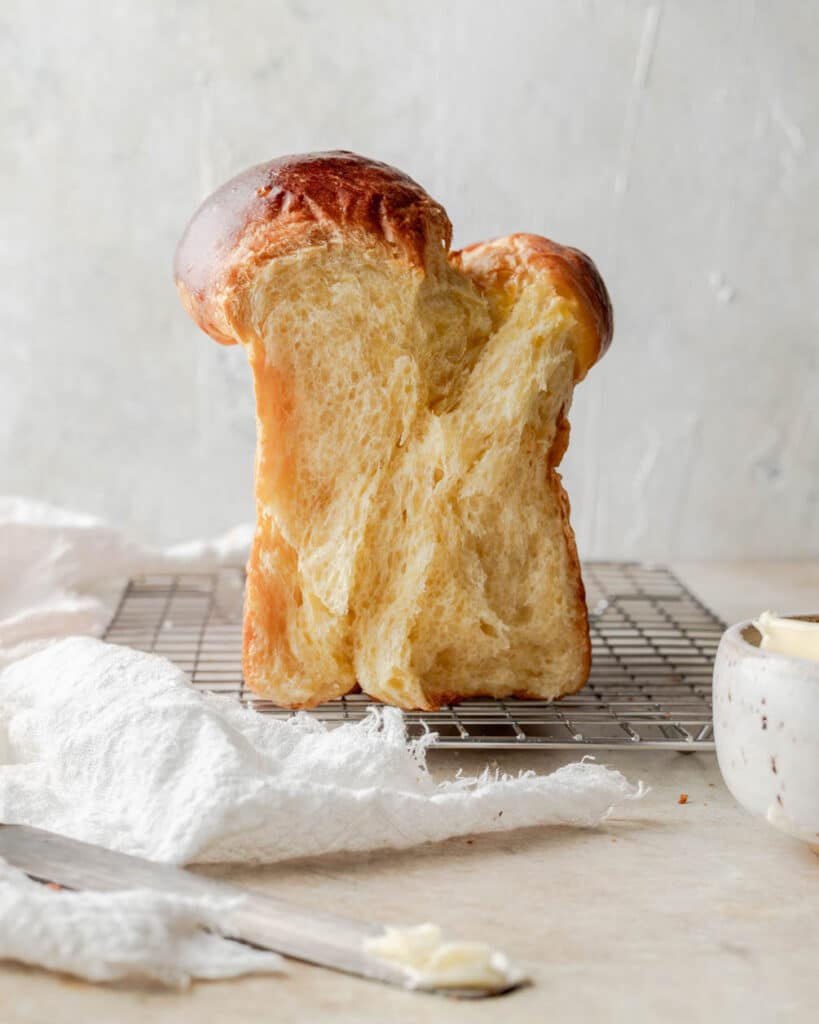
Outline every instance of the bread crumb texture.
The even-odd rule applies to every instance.
[[[599,313],[560,258],[582,259],[596,289],[603,288],[590,260],[533,236],[513,236],[456,253],[448,253],[448,222],[438,207],[421,259],[413,259],[389,236],[312,213],[301,237],[289,221],[280,247],[258,240],[277,230],[277,220],[252,224],[221,259],[210,294],[182,296],[188,307],[206,303],[222,334],[245,344],[254,376],[258,431],[256,471],[257,529],[248,571],[244,633],[246,681],[255,692],[285,707],[311,707],[361,687],[370,697],[408,709],[428,709],[477,695],[553,698],[582,688],[591,665],[587,614],[566,496],[556,469],[568,443],[568,414],[574,385],[607,344]]]

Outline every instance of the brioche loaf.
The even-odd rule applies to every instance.
[[[574,388],[612,339],[612,313],[605,287],[589,257],[534,235],[518,234],[450,253],[451,226],[444,210],[415,182],[391,167],[343,151],[282,158],[253,168],[221,187],[195,214],[178,247],[175,270],[180,297],[193,319],[218,342],[244,344],[254,376],[258,432],[256,467],[257,527],[248,569],[244,631],[244,672],[250,689],[282,706],[306,709],[360,687],[373,698],[408,709],[428,709],[477,695],[553,698],[582,688],[590,668],[590,649],[584,593],[565,493],[557,469],[570,437],[567,416]]]

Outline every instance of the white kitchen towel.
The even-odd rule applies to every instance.
[[[187,986],[192,978],[215,979],[235,977],[250,973],[283,971],[283,962],[277,954],[254,949],[203,930],[216,927],[235,903],[206,896],[181,896],[141,889],[115,893],[57,891],[33,881],[0,859],[0,960],[7,959],[68,973],[91,981],[146,980],[180,988]]]
[[[102,520],[24,498],[0,496],[0,667],[36,649],[44,640],[78,633],[99,635],[107,625],[125,579],[136,573],[208,570],[223,565],[242,565],[246,560],[253,531],[252,525],[239,526],[213,541],[192,541],[161,550],[137,545]]]
[[[200,693],[169,660],[89,638],[76,637],[60,640],[6,668],[0,676],[0,821],[30,824],[129,853],[171,863],[215,861],[268,862],[329,852],[407,847],[452,836],[545,824],[596,825],[615,807],[641,794],[621,774],[589,761],[572,764],[546,776],[527,771],[513,776],[492,773],[435,783],[425,766],[425,753],[431,737],[408,743],[402,712],[388,708],[373,712],[366,721],[329,730],[304,713],[284,721],[246,709],[231,698]]]

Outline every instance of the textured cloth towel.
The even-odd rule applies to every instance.
[[[163,552],[136,547],[100,521],[18,499],[0,499],[0,664],[7,665],[0,675],[0,822],[30,824],[121,851],[171,863],[216,861],[267,862],[334,851],[400,848],[457,835],[545,824],[597,825],[615,807],[642,794],[620,774],[589,761],[571,764],[549,775],[492,773],[435,783],[424,763],[431,736],[408,742],[402,712],[389,708],[373,711],[365,722],[328,729],[304,713],[282,721],[244,708],[231,699],[199,692],[169,660],[71,633],[101,633],[127,574],[148,571],[191,571],[244,560],[251,531],[241,527],[219,541],[180,546]],[[208,976],[216,949],[223,948],[225,972],[270,968],[274,961],[250,960],[232,943],[196,931],[196,922],[207,924],[208,907],[137,893],[75,896],[53,914],[50,902],[68,894],[44,892],[8,870],[0,874],[0,956],[38,962],[93,978],[120,977],[127,970],[177,984],[190,975]],[[73,922],[104,918],[107,905],[123,940],[115,945],[106,926],[95,941],[92,924],[83,925],[83,941],[72,945]],[[140,945],[149,918],[157,929]]]
[[[247,557],[253,530],[252,524],[239,526],[213,541],[192,541],[161,550],[136,545],[102,520],[23,498],[0,497],[0,667],[34,650],[42,641],[73,634],[99,635],[107,625],[127,576],[140,573],[208,570],[223,565],[243,565]]]
[[[164,658],[78,636],[59,641],[5,669],[0,679],[0,821],[30,824],[125,852],[173,863],[212,861],[267,862],[334,851],[401,848],[454,835],[557,823],[590,826],[637,792],[622,775],[591,762],[571,764],[549,775],[485,775],[436,783],[425,768],[425,751],[431,737],[407,743],[402,712],[391,708],[375,711],[364,722],[328,729],[304,713],[283,721],[244,708],[231,698],[197,692],[181,671]]]
[[[142,890],[108,893],[55,891],[32,880],[0,859],[0,960],[5,958],[42,966],[99,982],[126,979],[146,980],[184,988],[192,978],[228,978],[250,973],[282,970],[283,962],[277,954],[259,950],[207,933],[206,928],[216,927],[231,904],[201,896],[180,896]]]

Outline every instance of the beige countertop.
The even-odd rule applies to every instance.
[[[819,1004],[819,857],[740,810],[722,785],[714,756],[630,750],[606,754],[604,761],[652,787],[649,796],[597,830],[546,828],[450,841],[412,851],[329,857],[256,870],[209,869],[214,874],[278,892],[307,904],[393,923],[439,922],[454,936],[494,941],[530,970],[535,985],[502,999],[463,1003],[410,994],[293,962],[289,975],[197,984],[186,993],[100,987],[12,965],[0,966],[0,1023],[9,1024],[95,1022],[278,1022],[329,1019],[352,1022],[517,1020],[521,1021],[815,1021]],[[674,568],[702,600],[728,621],[745,618],[770,605],[780,612],[819,611],[819,563],[688,563]],[[572,753],[527,751],[495,755],[502,769],[548,771],[571,759]],[[482,768],[486,755],[443,751],[430,754],[433,771],[442,776]]]

